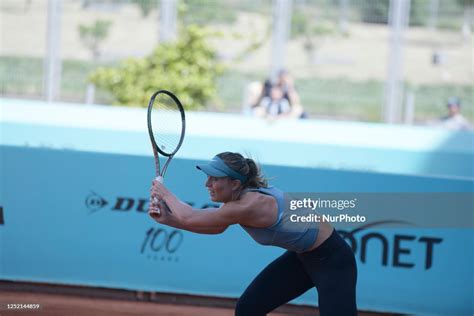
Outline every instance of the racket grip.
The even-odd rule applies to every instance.
[[[157,181],[161,183],[163,183],[163,178],[162,176],[158,176],[154,179]],[[157,197],[153,198],[153,204],[158,205],[158,201],[159,202],[157,198],[155,198]]]
[[[159,200],[155,197],[153,199],[153,203],[154,205],[158,205],[159,204]],[[171,214],[172,212],[166,204],[167,203],[164,203],[166,207],[166,211]],[[161,214],[161,210],[159,209],[157,210],[158,214]]]
[[[157,198],[155,197],[153,197],[153,199],[152,204],[156,206],[158,206],[159,202]],[[157,212],[159,214],[161,214],[161,211],[158,207]]]
[[[154,179],[161,183],[165,182],[164,181],[164,178],[162,176],[158,176]],[[157,198],[155,196],[153,199],[153,203],[156,205],[158,205],[159,202]],[[172,213],[170,209],[168,208],[170,207],[166,207],[166,210],[170,213]],[[160,209],[158,212],[160,213]]]

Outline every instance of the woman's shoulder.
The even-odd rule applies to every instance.
[[[255,192],[268,195],[278,195],[283,193],[283,191],[277,187],[270,185],[266,187],[250,188],[249,188],[244,191],[249,192]]]
[[[268,206],[268,205],[273,206],[275,199],[275,194],[273,194],[273,191],[278,190],[274,187],[263,187],[261,188],[257,188],[246,190],[239,200],[243,205],[249,206],[252,208],[256,208]]]
[[[266,218],[266,214],[271,215],[278,211],[278,204],[275,198],[271,195],[256,191],[245,191],[238,200],[227,202],[219,210],[232,214],[237,218],[237,222],[244,225],[252,226],[259,222],[262,218]]]

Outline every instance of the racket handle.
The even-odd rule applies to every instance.
[[[163,183],[163,178],[162,176],[158,176],[154,179],[157,181],[161,183]],[[155,197],[153,199],[153,203],[154,205],[158,205],[159,204],[159,200]],[[158,209],[158,213],[160,214],[161,213],[160,209]]]
[[[159,176],[154,179],[158,181],[158,182],[162,183],[164,182],[164,178],[161,176]],[[153,201],[155,205],[158,205],[159,202],[157,198],[156,197],[152,199],[154,200]],[[172,213],[170,209],[167,206],[167,211],[170,213]],[[158,208],[158,213],[161,213],[159,209]]]
[[[153,199],[152,204],[156,206],[158,206],[159,202],[157,198],[155,197],[153,197]],[[159,214],[161,214],[161,211],[158,207],[157,212]]]

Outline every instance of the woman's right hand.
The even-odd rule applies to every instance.
[[[150,196],[148,213],[153,219],[159,223],[178,228],[182,228],[184,223],[183,219],[186,214],[192,213],[192,208],[188,205],[180,201],[160,182],[156,180],[153,180],[150,190]]]

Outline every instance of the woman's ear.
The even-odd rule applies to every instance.
[[[240,189],[241,189],[242,185],[241,181],[236,179],[232,179],[232,185],[231,183],[232,188],[232,192],[233,190],[234,192]]]

